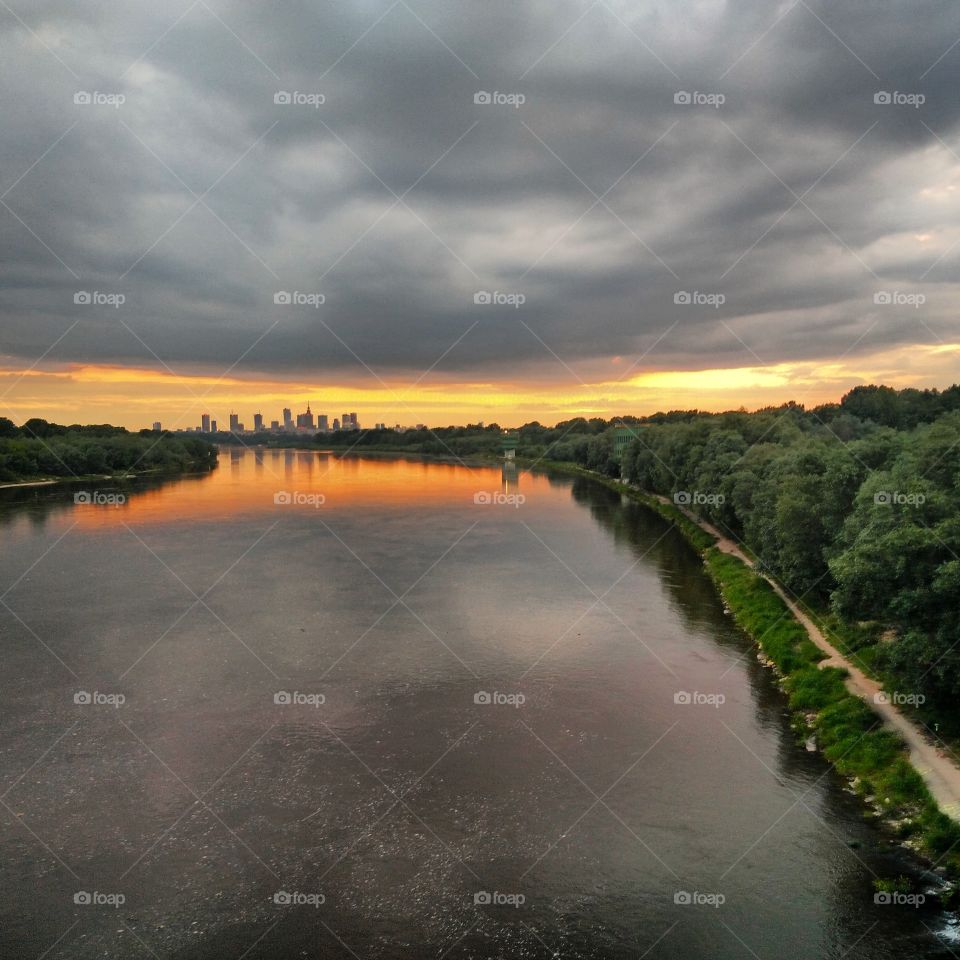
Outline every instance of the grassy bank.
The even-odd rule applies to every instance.
[[[842,776],[848,778],[859,796],[883,817],[911,847],[945,868],[950,877],[960,877],[960,825],[940,810],[918,772],[911,766],[905,746],[897,734],[883,726],[880,718],[867,703],[845,689],[846,670],[818,665],[826,657],[766,580],[739,559],[716,549],[714,538],[674,506],[611,478],[602,477],[571,464],[543,462],[539,466],[566,474],[587,476],[649,507],[676,525],[704,558],[706,568],[738,625],[758,644],[766,660],[776,669],[793,711],[795,728],[804,739],[813,733],[824,756]]]
[[[940,811],[919,774],[910,763],[903,743],[896,734],[882,726],[879,716],[864,701],[848,692],[844,684],[845,671],[834,667],[821,668],[818,664],[824,656],[769,584],[736,558],[711,548],[705,555],[706,567],[739,625],[754,638],[780,675],[798,726],[813,730],[823,754],[840,773],[851,780],[858,794],[871,804],[911,845],[945,867],[952,876],[960,876],[960,825]]]

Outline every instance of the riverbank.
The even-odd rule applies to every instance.
[[[923,738],[922,733],[891,704],[876,702],[882,688],[845,658],[775,582],[755,571],[750,557],[711,526],[662,498],[652,496],[621,482],[571,465],[544,461],[536,466],[598,481],[657,512],[675,524],[703,557],[705,566],[735,621],[758,645],[762,661],[776,670],[793,712],[795,729],[803,740],[812,739],[823,754],[875,814],[892,828],[901,842],[928,859],[943,875],[960,878],[960,823],[947,814],[960,810],[960,770]]]

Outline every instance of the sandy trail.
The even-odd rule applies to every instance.
[[[944,748],[931,741],[919,726],[909,719],[884,697],[878,702],[877,695],[883,692],[882,686],[863,672],[834,647],[818,627],[773,579],[761,573],[792,613],[807,631],[812,641],[829,656],[821,665],[845,668],[849,674],[846,684],[850,692],[865,700],[884,721],[901,735],[907,746],[911,762],[926,783],[941,809],[955,820],[960,820],[960,769],[947,754]],[[717,540],[717,549],[734,556],[753,569],[754,564],[737,543],[687,509],[680,507],[683,513]],[[664,503],[672,503],[666,497],[657,497]]]

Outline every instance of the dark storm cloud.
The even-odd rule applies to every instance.
[[[148,3],[20,3],[1,16],[0,73],[4,87],[0,193],[0,354],[33,361],[76,321],[46,359],[204,365],[279,372],[423,370],[469,330],[438,368],[489,376],[535,362],[638,354],[668,329],[649,362],[693,367],[823,357],[937,336],[956,340],[957,147],[960,10],[950,1],[873,4],[662,2],[324,3],[186,2],[174,9]],[[875,305],[877,290],[924,291],[921,337],[916,310]],[[77,290],[124,294],[121,309],[73,303]],[[324,294],[322,307],[274,304],[277,291]],[[473,303],[477,291],[523,294],[521,308]],[[678,291],[723,294],[720,308],[674,303]],[[474,104],[479,90],[525,96],[522,106]],[[273,103],[278,90],[325,97],[322,106]],[[124,95],[123,105],[73,103],[76,91]],[[724,96],[723,106],[674,103],[678,91]],[[874,103],[878,91],[924,96],[923,106]]]

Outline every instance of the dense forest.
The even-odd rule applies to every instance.
[[[940,392],[868,387],[856,388],[839,403],[808,410],[795,405],[749,413],[662,415],[636,426],[637,439],[627,448],[622,466],[627,480],[644,489],[685,503],[745,544],[769,572],[815,609],[831,610],[840,623],[858,625],[844,639],[863,662],[908,694],[925,696],[929,713],[960,732],[960,718],[955,708],[960,688],[960,387]],[[621,469],[613,459],[609,429],[576,447],[575,461],[610,474]]]
[[[65,426],[33,418],[18,428],[10,419],[0,417],[0,483],[121,473],[139,473],[212,468],[217,462],[217,449],[204,439],[148,430],[133,435],[123,428],[109,425]]]

